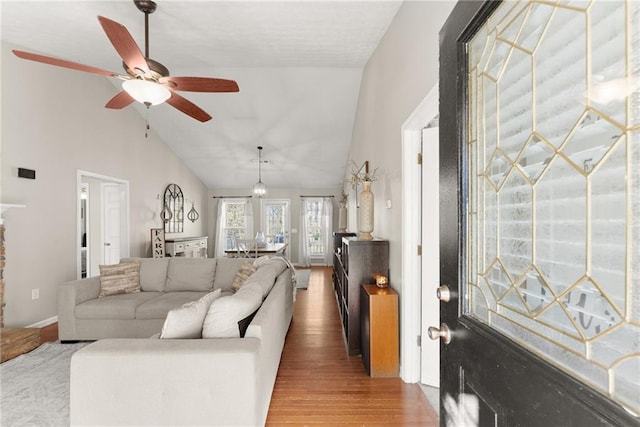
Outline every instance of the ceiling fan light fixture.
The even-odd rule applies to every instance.
[[[253,192],[254,196],[258,198],[262,198],[265,197],[266,193],[266,188],[265,184],[261,181],[261,166],[262,162],[261,157],[261,152],[263,148],[262,146],[258,146],[259,158],[259,179],[257,183],[253,185]]]
[[[122,88],[133,98],[137,101],[146,105],[157,105],[162,103],[171,97],[171,91],[164,86],[158,83],[151,81],[139,79],[130,79],[132,80],[127,80],[122,83]]]

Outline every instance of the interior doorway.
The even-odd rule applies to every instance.
[[[117,263],[122,258],[129,257],[129,181],[85,171],[77,170],[77,238],[77,279],[99,275],[99,265]]]
[[[438,216],[433,214],[437,209],[437,199],[431,200],[433,193],[437,194],[438,182],[438,171],[433,169],[438,165],[438,157],[433,158],[433,151],[438,145],[438,132],[434,122],[439,113],[439,91],[437,83],[429,92],[408,118],[402,126],[403,191],[402,252],[402,266],[401,321],[403,325],[401,333],[401,370],[400,375],[403,381],[412,383],[421,382],[437,387],[439,376],[439,346],[437,342],[431,342],[423,331],[429,326],[438,324],[439,314],[439,302],[434,295],[440,279],[422,267],[427,266],[439,265],[439,257],[437,252],[438,238],[431,236],[422,237],[425,233],[438,228]],[[425,128],[436,128],[428,132],[427,148],[423,152],[423,132]],[[429,161],[429,172],[423,185],[423,172],[425,168],[424,161]],[[432,206],[429,210],[423,208],[423,199],[425,206]]]

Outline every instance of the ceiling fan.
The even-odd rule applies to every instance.
[[[123,90],[111,99],[104,107],[114,109],[121,109],[136,101],[144,104],[148,107],[166,102],[175,108],[201,122],[205,122],[211,119],[210,115],[193,103],[175,92],[177,91],[196,92],[238,92],[239,88],[236,82],[232,80],[204,77],[171,77],[169,71],[165,66],[149,57],[149,29],[148,20],[149,14],[156,10],[156,3],[150,0],[134,0],[136,7],[145,14],[145,52],[144,56],[127,29],[122,24],[98,15],[98,20],[110,41],[123,61],[123,67],[128,75],[123,75],[98,68],[56,58],[13,49],[14,54],[20,58],[52,65],[115,78],[123,80],[122,86]]]

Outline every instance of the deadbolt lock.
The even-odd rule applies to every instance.
[[[443,285],[439,287],[438,287],[436,291],[436,295],[439,300],[443,302],[449,302],[451,294],[449,289],[447,285]]]

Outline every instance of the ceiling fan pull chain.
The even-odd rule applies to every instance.
[[[149,122],[149,105],[146,105],[145,118],[145,123],[146,127],[145,134],[145,138],[148,138],[148,133],[150,129]]]

